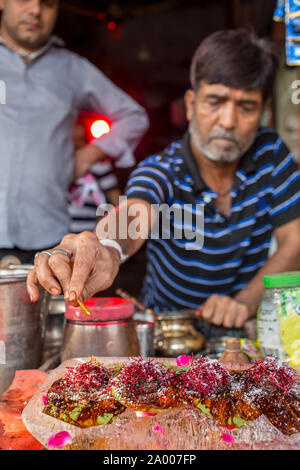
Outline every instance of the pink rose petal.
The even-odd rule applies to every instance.
[[[136,416],[139,417],[152,416],[156,416],[157,414],[158,413],[153,413],[138,411],[136,411]]]
[[[48,440],[48,448],[51,449],[64,446],[68,444],[71,444],[72,440],[70,434],[66,431],[61,431],[61,432],[54,434],[51,435]]]
[[[191,356],[183,355],[181,355],[177,357],[176,362],[178,366],[185,366],[189,365],[189,364],[191,360]]]
[[[227,433],[223,433],[221,436],[221,439],[225,442],[230,443],[234,443],[234,441],[235,441],[233,436]]]
[[[153,429],[152,427],[153,431],[158,432],[161,434],[163,434],[163,431],[160,425],[156,425],[158,426],[154,426]]]
[[[43,395],[42,397],[43,403],[45,406],[47,405],[48,401],[48,396],[47,395]]]

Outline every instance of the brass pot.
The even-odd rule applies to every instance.
[[[155,352],[157,356],[170,357],[176,357],[182,354],[188,355],[192,353],[196,353],[203,349],[205,342],[204,336],[196,330],[194,324],[196,319],[194,311],[186,310],[159,313],[155,318],[155,336],[154,338]]]

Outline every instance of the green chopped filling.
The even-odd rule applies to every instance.
[[[70,413],[64,411],[52,404],[47,404],[43,410],[44,413],[49,415],[53,417],[74,425],[79,425],[70,417]]]
[[[97,418],[97,424],[102,425],[108,424],[114,417],[114,415],[110,413],[106,413],[103,415],[98,415]]]
[[[82,410],[84,407],[79,405],[79,406],[74,407],[70,412],[69,415],[72,420],[76,421],[80,415],[82,411]]]
[[[196,398],[195,403],[197,407],[198,408],[204,413],[208,415],[210,415],[210,410],[197,399]]]
[[[230,426],[234,426],[238,428],[242,427],[249,423],[249,421],[247,421],[240,417],[241,416],[237,414],[232,417],[229,417],[227,423]],[[194,402],[197,408],[201,410],[203,413],[212,417],[213,417],[210,412],[209,408],[208,408],[199,401],[199,399],[195,399]],[[214,419],[218,421],[215,417]]]
[[[238,427],[242,427],[250,422],[243,419],[238,415],[235,415],[233,418],[233,423]]]

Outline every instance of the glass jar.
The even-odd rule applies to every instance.
[[[300,366],[300,271],[269,275],[264,277],[264,284],[265,290],[262,296],[259,307],[257,317],[257,322],[258,338],[263,355],[271,354],[284,361],[289,361],[291,366]]]

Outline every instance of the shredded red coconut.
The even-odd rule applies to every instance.
[[[277,388],[287,393],[297,382],[297,377],[296,372],[286,363],[282,362],[277,358],[269,355],[262,359],[257,361],[252,365],[248,371],[248,375],[250,382],[261,387],[265,385],[268,385],[275,389]]]
[[[171,382],[171,374],[166,368],[158,363],[152,360],[154,359],[132,358],[128,364],[123,367],[117,377],[112,382],[114,386],[126,388],[132,397],[139,397],[142,395],[150,393],[165,386],[168,386]]]
[[[193,362],[190,368],[186,373],[184,377],[184,388],[186,393],[196,396],[202,395],[209,396],[219,391],[230,383],[231,377],[228,371],[219,361],[203,357],[193,361]]]
[[[94,390],[100,390],[107,385],[111,375],[110,371],[103,366],[92,361],[90,361],[78,365],[74,367],[69,367],[66,376],[66,386],[74,389],[81,390],[89,391]]]

